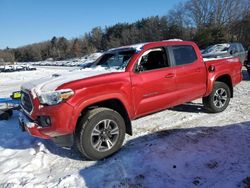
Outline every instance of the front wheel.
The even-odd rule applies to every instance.
[[[230,89],[228,85],[222,82],[215,82],[214,87],[212,93],[208,96],[203,98],[203,102],[204,108],[210,112],[214,113],[218,113],[223,111],[228,107],[230,100],[231,96]]]
[[[80,152],[88,158],[92,160],[98,160],[102,159],[111,155],[120,149],[124,140],[125,134],[125,123],[123,117],[117,112],[111,109],[105,108],[97,108],[87,112],[83,118],[79,122],[80,128],[76,134],[76,143],[78,148]]]

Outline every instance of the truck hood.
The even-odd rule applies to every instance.
[[[44,77],[40,79],[34,80],[26,83],[21,86],[21,90],[26,90],[31,91],[32,94],[34,98],[35,98],[42,93],[47,92],[55,91],[58,87],[66,83],[68,83],[74,81],[92,77],[96,76],[110,73],[115,72],[124,72],[124,70],[109,69],[101,68],[90,68],[88,69],[80,70],[76,70],[69,72],[57,74],[54,74],[50,76]]]

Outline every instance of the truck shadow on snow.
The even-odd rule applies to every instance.
[[[170,108],[167,110],[174,111],[183,112],[198,113],[210,113],[203,108],[203,104],[199,103],[190,102],[188,103],[187,103],[177,106]]]
[[[94,165],[80,170],[79,173],[87,187],[180,187],[192,187],[196,186],[209,187],[235,187],[239,185],[243,187],[244,182],[250,175],[250,121],[236,124],[217,127],[204,127],[186,128],[165,130],[133,138],[125,143],[121,150],[112,156],[102,161],[97,161]],[[39,152],[50,152],[68,160],[72,159],[82,163],[87,163],[89,162],[75,151],[62,149],[47,141],[32,137],[25,133],[20,132],[18,127],[16,118],[17,114],[10,120],[0,123],[0,147],[8,149],[14,149],[18,150],[33,149]],[[40,144],[44,145],[46,149],[41,150]]]
[[[243,183],[250,175],[250,121],[247,122],[219,127],[201,127],[182,129],[175,129],[162,131],[139,137],[128,141],[118,153],[107,159],[99,162],[88,168],[83,169],[79,172],[87,186],[91,188],[94,187],[193,187],[197,186],[206,187],[248,187]]]

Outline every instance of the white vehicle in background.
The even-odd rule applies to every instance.
[[[25,63],[21,64],[19,63],[15,65],[5,65],[0,67],[0,72],[11,72],[24,71],[28,71],[35,70],[37,69],[33,66],[31,65],[33,64],[23,64]]]
[[[4,66],[0,66],[0,71],[1,73],[4,69]]]
[[[18,66],[22,67],[22,70],[27,70],[27,66],[29,65],[25,64],[21,64]]]
[[[87,59],[90,61],[95,61],[104,54],[99,52],[98,53],[94,53],[90,55],[89,55]]]
[[[81,66],[86,63],[88,64],[97,60],[103,53],[92,53],[94,54],[86,55],[80,58],[76,58],[65,60],[57,61],[53,61],[53,59],[51,58],[44,61],[33,62],[25,63],[20,63],[17,65],[13,65],[13,71],[20,70],[31,70],[30,66],[32,65],[35,66],[63,66],[74,67]],[[31,69],[34,70],[34,67]]]
[[[63,66],[63,62],[58,61],[57,64],[59,66]]]
[[[25,70],[25,67],[22,65],[13,65],[14,72],[15,71],[20,71]]]
[[[3,72],[11,72],[15,71],[14,67],[11,65],[5,65],[3,69]]]
[[[84,56],[84,59],[83,60],[81,59],[82,60],[80,65],[79,65],[82,69],[89,68],[90,68],[97,59],[103,55],[103,53],[94,53],[88,56]]]
[[[69,65],[72,67],[76,66],[78,64],[75,62],[71,62]]]
[[[26,64],[26,70],[30,71],[35,70],[37,69],[33,66],[28,64],[27,66]]]

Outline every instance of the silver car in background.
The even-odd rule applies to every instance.
[[[221,44],[217,44],[210,46],[207,48],[202,52],[203,58],[217,58],[233,56],[234,57],[239,57],[242,64],[244,64],[244,63],[246,59],[246,52],[242,44],[240,43],[223,43]]]

